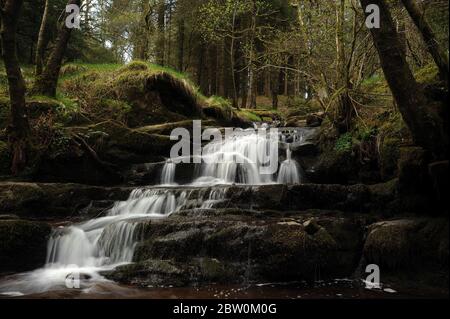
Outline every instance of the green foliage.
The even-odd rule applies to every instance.
[[[439,72],[437,66],[433,63],[431,63],[421,68],[415,72],[415,77],[418,83],[429,83],[434,81],[438,78],[438,74]]]
[[[347,133],[342,135],[341,135],[336,142],[335,146],[335,150],[342,153],[349,152],[352,150],[353,146],[353,138],[351,133]]]
[[[364,141],[369,141],[376,137],[378,134],[378,129],[373,127],[371,128],[359,128],[357,134],[357,138],[361,141],[366,142]]]
[[[246,110],[243,109],[236,111],[237,115],[242,118],[252,122],[262,122],[262,118],[250,110],[244,109]]]

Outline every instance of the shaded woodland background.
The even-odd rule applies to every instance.
[[[3,45],[4,57],[13,57],[15,47],[19,64],[25,80],[24,88],[13,81],[9,83],[9,92],[18,92],[12,99],[12,125],[9,140],[13,146],[13,171],[17,173],[24,164],[22,145],[30,128],[24,119],[26,115],[25,98],[42,101],[42,97],[48,97],[63,105],[66,112],[81,112],[88,117],[101,112],[105,121],[109,106],[102,111],[99,103],[83,99],[83,89],[63,85],[66,80],[73,81],[73,74],[108,71],[134,60],[151,63],[153,68],[169,72],[176,77],[187,80],[205,102],[236,111],[247,120],[257,121],[274,119],[251,111],[261,109],[277,113],[287,126],[297,126],[304,117],[318,112],[336,131],[337,146],[343,145],[349,149],[368,140],[375,145],[359,147],[369,158],[382,148],[384,139],[397,138],[402,142],[409,140],[429,150],[435,159],[447,158],[447,109],[440,104],[446,101],[448,89],[448,1],[371,1],[341,0],[337,1],[233,0],[212,1],[190,0],[95,0],[77,1],[44,0],[40,1],[3,1],[2,28],[15,29],[6,22],[17,24],[16,39],[5,39]],[[70,3],[82,5],[81,30],[71,30],[64,27],[65,6]],[[382,30],[369,30],[365,25],[364,7],[371,3],[381,6]],[[2,73],[2,92],[6,125],[8,101],[8,66]],[[8,3],[22,8],[15,16],[15,21],[8,21]],[[126,106],[118,112],[128,112]],[[405,123],[408,130],[401,131]],[[17,67],[11,74],[18,74]]]

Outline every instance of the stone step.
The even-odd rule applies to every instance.
[[[287,185],[262,185],[258,186],[228,185],[203,188],[190,186],[168,187],[145,187],[162,193],[170,190],[173,194],[178,196],[184,193],[188,200],[197,201],[203,201],[208,199],[213,191],[220,191],[224,194],[223,201],[218,201],[215,207],[248,209],[259,210],[300,211],[310,209],[328,209],[363,213],[373,211],[382,211],[386,214],[389,203],[393,201],[396,185],[395,181],[390,183],[370,186],[364,185],[355,185],[351,186],[308,184],[285,186]],[[0,214],[15,214],[21,216],[40,218],[77,216],[91,206],[102,209],[107,204],[117,201],[125,201],[129,196],[134,188],[129,186],[105,187],[76,184],[62,184],[1,182],[0,187]]]

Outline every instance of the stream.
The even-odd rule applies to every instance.
[[[126,201],[117,201],[103,217],[95,218],[79,224],[55,228],[48,242],[46,263],[44,267],[33,271],[10,276],[0,282],[0,294],[7,296],[19,296],[46,293],[63,289],[71,279],[80,279],[85,291],[100,285],[112,285],[111,281],[104,278],[101,273],[132,262],[135,249],[141,237],[139,226],[143,221],[168,218],[182,209],[212,208],[224,198],[226,185],[298,184],[303,180],[302,170],[299,164],[292,158],[290,144],[299,143],[310,133],[307,128],[299,132],[295,130],[285,130],[279,134],[278,140],[270,138],[269,134],[262,136],[251,131],[247,134],[226,139],[219,143],[212,142],[205,146],[202,156],[202,163],[195,168],[195,178],[187,187],[186,191],[177,191],[176,176],[177,166],[171,158],[164,165],[161,176],[161,186],[136,188]],[[278,162],[278,153],[279,143],[286,149],[286,159],[280,164],[277,174],[267,174],[263,172],[267,162],[259,160],[268,154],[269,160]],[[196,189],[197,199],[192,201],[192,189]]]

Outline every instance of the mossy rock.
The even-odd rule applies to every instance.
[[[40,187],[36,184],[30,183],[0,183],[0,212],[5,213],[10,213],[19,214],[23,212],[34,208],[39,209],[39,205],[42,204],[42,200],[44,193]]]
[[[118,73],[122,73],[132,71],[148,71],[149,69],[149,67],[147,63],[142,61],[133,61],[120,68],[117,72]]]
[[[239,119],[243,122],[261,122],[262,120],[262,118],[251,110],[243,109],[236,111],[236,114]]]
[[[383,179],[386,180],[393,178],[397,174],[398,166],[398,161],[400,156],[400,152],[401,140],[397,138],[385,138],[382,142],[379,149],[379,158],[380,172]]]
[[[55,99],[48,98],[44,97],[36,97],[29,99],[26,103],[28,114],[31,119],[35,119],[47,114],[51,112],[57,113],[63,106],[60,102]]]
[[[204,113],[206,117],[213,118],[223,123],[230,123],[233,117],[234,113],[232,108],[227,106],[220,105],[214,104],[206,104],[203,108],[203,113]]]
[[[90,84],[90,88],[85,88],[86,91],[90,92],[90,96],[122,101],[131,106],[131,110],[128,115],[127,124],[132,127],[161,123],[172,121],[179,121],[188,118],[202,118],[203,114],[199,101],[199,94],[196,88],[191,85],[187,80],[178,78],[170,73],[162,71],[158,72],[148,68],[145,64],[139,63],[126,66],[116,72],[103,74],[101,78]]]
[[[374,263],[387,271],[406,270],[420,270],[440,268],[444,268],[448,267],[448,251],[444,252],[444,250],[448,245],[448,239],[449,229],[448,220],[438,219],[401,219],[399,220],[385,221],[374,224],[369,227],[368,237],[364,246],[364,256],[368,264]]]
[[[51,231],[50,225],[43,223],[20,220],[0,220],[0,270],[5,271],[22,271],[31,270],[42,266],[45,264],[47,241]]]
[[[322,152],[318,159],[313,172],[308,174],[308,177],[312,182],[330,184],[347,184],[358,179],[358,162],[356,156],[350,150],[338,150],[334,147],[329,147],[322,151]]]

